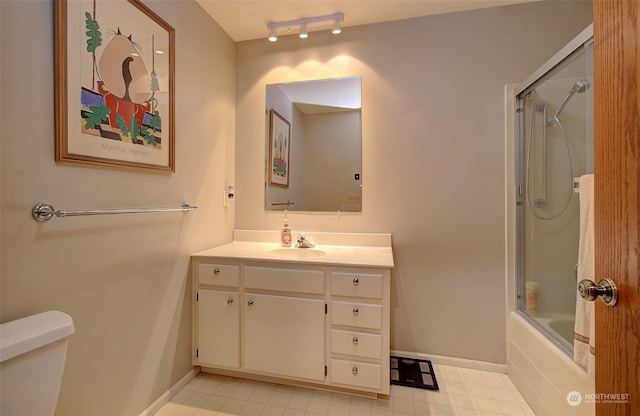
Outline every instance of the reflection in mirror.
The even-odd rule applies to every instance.
[[[265,208],[269,211],[287,210],[292,211],[323,211],[362,212],[361,173],[361,77],[356,77],[342,78],[266,85],[266,135]]]

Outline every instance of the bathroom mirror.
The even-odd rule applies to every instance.
[[[270,211],[321,211],[362,212],[361,168],[362,164],[361,125],[361,77],[339,78],[266,85],[265,196],[265,210]]]

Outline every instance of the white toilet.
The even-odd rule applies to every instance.
[[[0,325],[0,416],[50,416],[54,414],[62,379],[65,361],[68,337],[74,333],[73,321],[69,315],[58,311],[50,311],[5,323]]]

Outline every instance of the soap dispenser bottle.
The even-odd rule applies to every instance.
[[[281,245],[284,247],[291,247],[292,244],[291,229],[289,228],[287,216],[287,212],[285,209],[285,215],[283,227],[281,230]]]

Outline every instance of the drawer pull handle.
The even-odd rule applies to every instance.
[[[355,337],[353,337],[352,342],[355,345],[357,345],[359,341],[357,336]]]
[[[357,375],[358,373],[358,369],[357,367],[353,367],[352,369],[352,373],[353,375]]]
[[[215,275],[218,275],[220,273],[220,269],[219,268],[215,268],[213,271],[214,276]]]
[[[227,301],[227,304],[230,305],[234,302],[233,298],[229,298]]]
[[[359,280],[357,277],[353,279],[353,284],[354,286],[358,286],[359,282]]]
[[[359,311],[358,307],[357,306],[353,308],[353,313],[354,315],[358,315]]]
[[[249,300],[247,303],[248,307],[249,306],[253,305],[254,301],[253,300]]]

